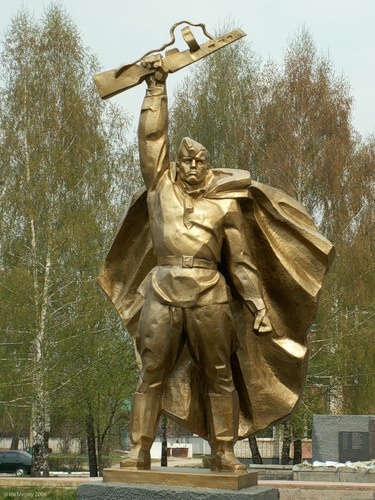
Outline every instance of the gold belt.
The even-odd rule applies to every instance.
[[[200,268],[213,269],[217,269],[217,264],[218,263],[188,255],[183,255],[180,257],[172,256],[162,257],[158,258],[157,261],[158,265],[179,266],[185,268]]]

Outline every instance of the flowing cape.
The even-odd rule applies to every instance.
[[[264,299],[274,331],[266,335],[256,335],[253,330],[254,318],[232,285],[224,258],[219,267],[231,288],[233,299],[231,306],[237,329],[238,346],[231,359],[234,382],[239,395],[240,407],[239,440],[271,425],[282,421],[292,414],[303,390],[308,365],[307,332],[316,315],[318,297],[324,276],[334,257],[334,249],[331,243],[319,233],[311,218],[300,204],[282,191],[251,180],[247,172],[227,169],[212,169],[216,180],[205,196],[212,198],[238,198],[242,209],[248,242],[263,285]],[[99,284],[115,305],[130,334],[136,339],[138,322],[144,299],[137,292],[139,285],[156,264],[150,233],[145,190],[135,195],[129,208],[122,220],[99,277]],[[171,372],[163,394],[163,412],[191,431],[205,438],[208,434],[205,403],[205,391],[199,367],[195,365],[186,345]]]

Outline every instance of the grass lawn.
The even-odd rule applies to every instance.
[[[76,500],[77,496],[77,488],[57,488],[55,489],[39,487],[38,488],[20,487],[13,487],[11,488],[0,488],[0,500],[6,499],[11,500],[15,499],[18,500],[24,500],[28,499],[33,500]]]

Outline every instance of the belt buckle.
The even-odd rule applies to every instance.
[[[185,268],[191,268],[193,267],[193,263],[194,257],[189,255],[183,255],[182,258],[182,267]]]

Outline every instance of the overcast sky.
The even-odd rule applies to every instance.
[[[303,25],[311,32],[320,53],[331,56],[337,74],[343,74],[348,80],[355,100],[353,118],[354,127],[363,135],[375,133],[375,0],[187,0],[183,2],[176,0],[61,0],[58,4],[63,5],[76,24],[86,45],[96,54],[103,69],[111,69],[125,62],[132,62],[151,49],[156,49],[168,41],[170,27],[177,21],[188,20],[194,23],[205,22],[208,32],[212,32],[225,21],[230,19],[246,33],[254,51],[264,59],[280,60],[290,40]],[[24,7],[37,18],[49,4],[49,0],[0,0],[0,33],[1,37],[18,10]],[[144,91],[140,86],[113,98],[132,115],[137,114]],[[169,87],[173,89],[173,85],[189,71],[185,69],[169,77]],[[178,46],[181,50],[186,48],[181,41]]]

